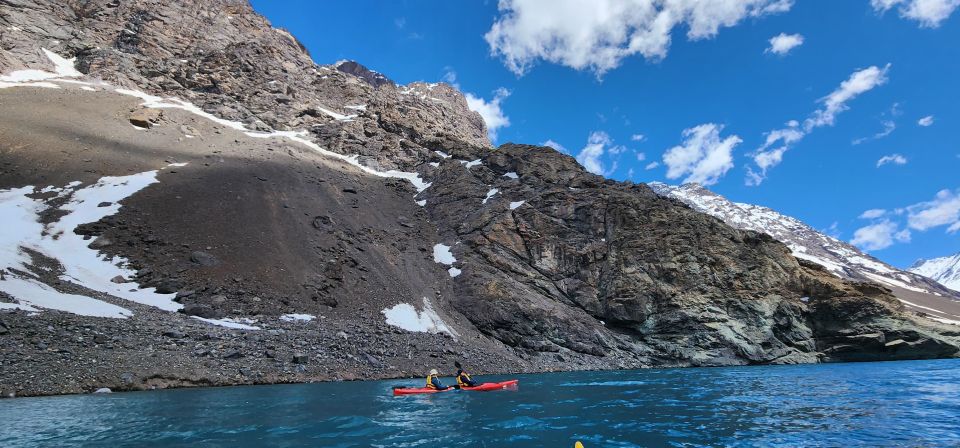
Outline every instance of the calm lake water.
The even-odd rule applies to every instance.
[[[396,446],[411,447],[571,447],[579,439],[588,447],[678,446],[960,446],[960,360],[930,361],[701,369],[677,369],[520,375],[520,390],[481,393],[457,391],[429,396],[392,397],[390,387],[416,381],[360,382],[194,389],[4,400],[0,403],[0,446],[301,446],[326,447]]]

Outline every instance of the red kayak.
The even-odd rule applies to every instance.
[[[458,390],[477,391],[514,390],[517,389],[519,380],[510,380],[506,381],[493,383],[484,383],[471,387],[463,387]],[[396,396],[403,395],[424,394],[428,394],[452,391],[459,389],[451,388],[441,390],[426,388],[404,388],[394,388],[392,393]]]

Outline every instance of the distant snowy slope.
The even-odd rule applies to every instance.
[[[942,257],[929,260],[920,260],[910,267],[909,271],[932,279],[947,287],[960,292],[960,252],[952,256]]]
[[[960,293],[951,290],[936,282],[917,273],[900,270],[862,252],[854,246],[822,233],[799,220],[762,206],[733,202],[697,184],[674,186],[655,182],[648,184],[657,194],[679,200],[697,210],[718,218],[736,228],[763,232],[788,245],[795,256],[821,265],[842,278],[871,281],[920,293],[926,293],[960,299]],[[954,277],[956,282],[960,283],[960,278]]]

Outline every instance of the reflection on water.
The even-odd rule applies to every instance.
[[[196,389],[89,396],[51,397],[0,401],[0,446],[251,446],[396,447],[473,446],[566,447],[581,439],[587,447],[674,446],[891,446],[960,446],[960,360],[795,366],[564,373],[520,376],[520,390],[481,393],[460,391],[431,395],[393,397],[390,388],[410,381],[365,382]]]

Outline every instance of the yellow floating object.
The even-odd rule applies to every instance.
[[[576,441],[574,447],[575,448],[584,448],[584,446],[580,441]]]

